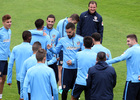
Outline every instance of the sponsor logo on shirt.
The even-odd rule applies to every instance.
[[[68,50],[76,50],[80,48],[81,47],[67,47]]]
[[[4,42],[10,42],[10,39],[6,39],[4,40],[2,41]]]

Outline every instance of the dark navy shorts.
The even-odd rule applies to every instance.
[[[56,82],[58,82],[59,78],[58,77],[58,71],[57,62],[51,65],[48,66],[53,69],[55,73]]]
[[[18,93],[20,96],[20,81],[17,81]]]
[[[2,75],[7,75],[8,62],[6,61],[0,61],[0,77],[4,76]]]
[[[89,97],[89,89],[87,89],[87,87],[83,85],[75,84],[74,86],[71,94],[73,97],[78,99],[83,91],[84,91],[85,95],[85,100],[90,100],[88,99]]]
[[[68,91],[68,90],[73,88],[77,74],[77,69],[70,69],[62,68],[62,81],[61,79],[62,85],[62,89]]]
[[[62,66],[63,62],[63,51],[61,50],[59,54],[59,60],[60,58],[58,65],[61,66]]]
[[[132,81],[126,81],[124,92],[123,96],[123,100],[140,100],[140,82],[136,83],[130,82]]]

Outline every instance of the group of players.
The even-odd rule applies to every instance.
[[[88,5],[88,11],[82,13],[79,18],[78,14],[74,14],[59,21],[56,29],[52,27],[55,23],[55,16],[51,14],[47,17],[46,21],[47,25],[45,27],[43,19],[37,19],[35,22],[36,29],[25,31],[22,33],[23,42],[13,48],[12,52],[10,52],[11,30],[10,31],[11,23],[11,15],[4,15],[2,18],[3,26],[0,30],[0,93],[0,99],[2,99],[2,93],[7,74],[7,84],[10,85],[12,84],[12,70],[14,62],[15,60],[16,64],[16,77],[18,89],[18,93],[20,94],[20,100],[45,100],[43,99],[52,100],[58,100],[57,82],[59,86],[59,93],[62,94],[62,100],[67,100],[67,96],[69,89],[72,89],[71,100],[78,100],[83,90],[85,93],[85,100],[113,100],[113,89],[116,84],[116,73],[114,69],[111,65],[112,64],[126,59],[127,67],[127,76],[123,99],[126,100],[140,100],[140,83],[139,79],[140,71],[140,61],[138,57],[140,56],[140,47],[137,42],[137,38],[135,34],[131,34],[127,36],[127,45],[131,48],[129,48],[120,56],[112,59],[110,51],[102,45],[103,33],[103,25],[102,18],[96,11],[97,3],[94,1],[90,1]],[[76,32],[75,25],[77,23],[77,30]],[[10,57],[8,64],[7,62],[7,58]]]

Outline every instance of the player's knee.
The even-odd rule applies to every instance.
[[[6,80],[5,76],[3,79],[2,77],[2,82],[3,84]]]

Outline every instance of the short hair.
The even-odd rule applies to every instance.
[[[98,52],[97,55],[97,61],[106,61],[106,53],[104,52]]]
[[[36,57],[37,61],[42,61],[45,56],[46,58],[46,54],[47,54],[45,49],[39,49],[36,54]]]
[[[92,34],[91,37],[96,41],[100,41],[101,39],[101,35],[98,33],[96,32]]]
[[[29,38],[30,36],[31,38],[31,32],[29,31],[24,31],[22,34],[23,41],[24,40],[28,40]]]
[[[88,8],[90,5],[91,4],[96,4],[96,8],[97,6],[97,2],[92,0],[92,2],[91,0],[88,4]]]
[[[55,20],[55,16],[53,14],[49,14],[51,15],[48,15],[47,19],[48,21],[48,18],[54,18],[54,22]]]
[[[38,19],[35,21],[35,25],[37,29],[41,29],[44,24],[44,20],[40,19]]]
[[[66,29],[70,29],[70,27],[73,31],[75,29],[75,25],[73,23],[69,22],[66,26]]]
[[[77,14],[73,14],[69,17],[73,19],[71,20],[76,20],[78,23],[80,19],[79,20],[79,15]]]
[[[4,15],[2,18],[2,22],[4,22],[9,19],[11,19],[11,16],[8,14]]]
[[[33,43],[35,44],[32,45],[32,48],[33,52],[39,51],[37,50],[41,48],[41,43],[38,41],[37,41]]]
[[[137,42],[138,42],[137,37],[135,34],[131,34],[126,36],[128,37],[126,38],[129,38],[133,39]]]
[[[87,48],[91,48],[93,44],[93,38],[92,40],[91,36],[85,36],[83,42],[84,40],[84,46]]]

